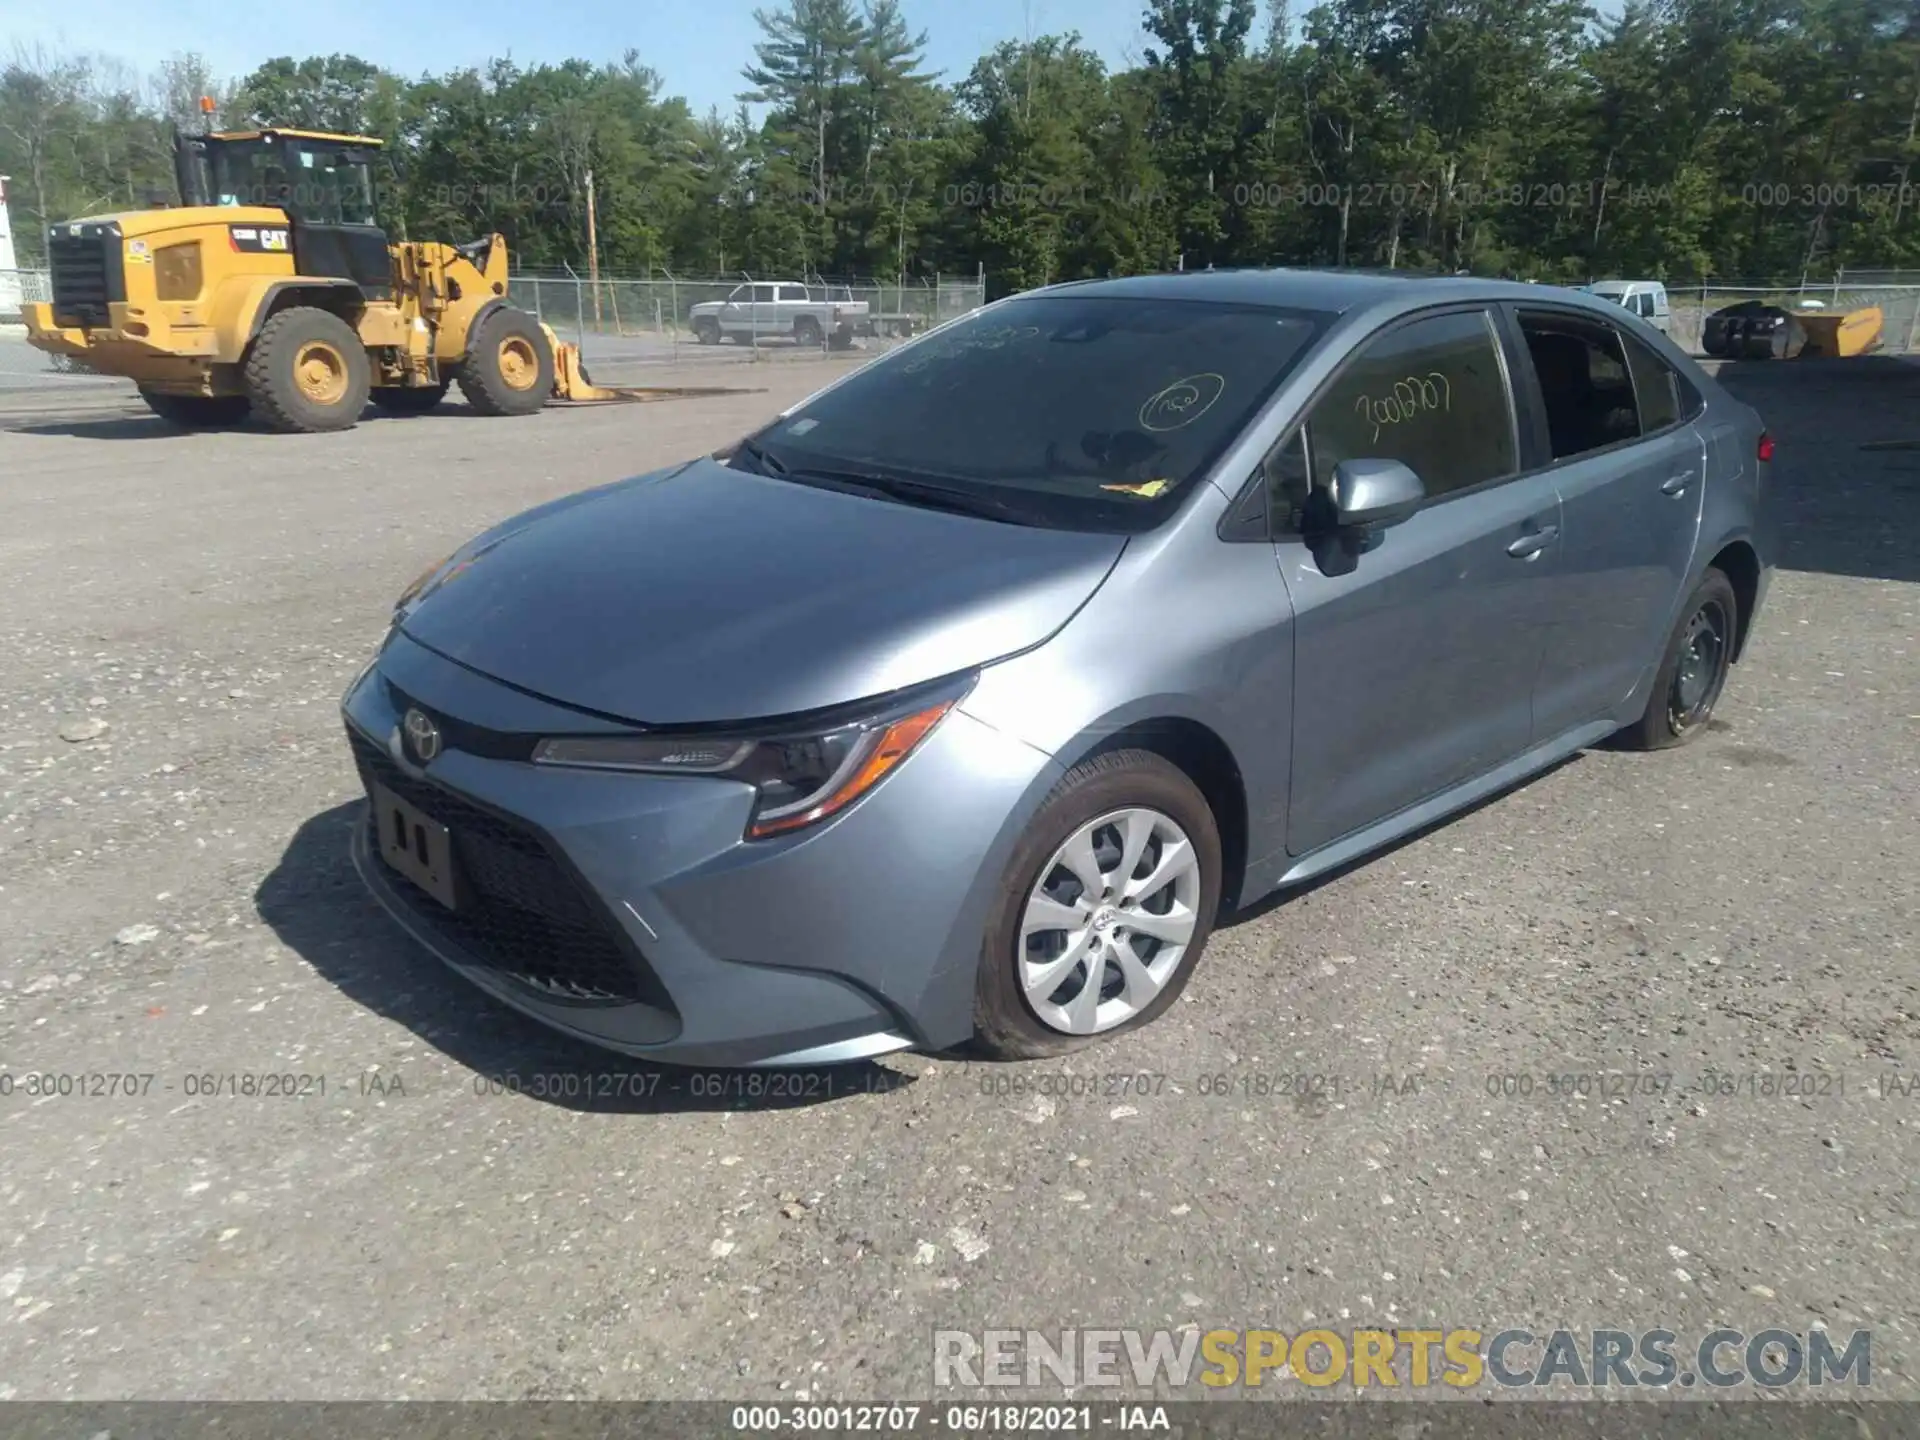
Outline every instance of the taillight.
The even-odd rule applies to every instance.
[[[1757,451],[1758,462],[1765,463],[1771,462],[1774,457],[1774,443],[1770,434],[1763,431],[1758,442]]]

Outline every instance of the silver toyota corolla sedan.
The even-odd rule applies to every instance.
[[[696,1064],[821,1064],[968,1041],[1007,1058],[1049,1055],[1151,1021],[1179,995],[1220,912],[1338,866],[1615,733],[1652,750],[1698,735],[1750,633],[1770,575],[1768,439],[1760,421],[1642,319],[1575,292],[1473,280],[1264,270],[1159,276],[1049,287],[978,310],[832,383],[729,451],[542,505],[479,536],[405,592],[383,648],[343,699],[348,736],[370,799],[354,857],[371,891],[418,940],[487,992],[559,1029],[633,1055]]]

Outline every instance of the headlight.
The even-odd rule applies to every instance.
[[[755,736],[606,736],[549,738],[536,745],[533,760],[545,764],[651,773],[717,776],[751,784],[758,793],[746,833],[750,840],[801,830],[845,809],[873,788],[917,747],[971,687],[971,677],[964,683],[926,692],[867,716],[821,728]]]

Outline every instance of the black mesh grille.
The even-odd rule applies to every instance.
[[[363,783],[381,785],[448,827],[462,891],[460,909],[449,910],[391,867],[384,873],[420,918],[446,934],[481,963],[544,998],[588,1006],[642,1003],[670,1011],[672,1007],[661,985],[599,904],[531,829],[406,772],[363,735],[348,730]],[[369,845],[378,856],[378,836],[369,828]]]
[[[55,234],[49,238],[49,258],[52,277],[52,299],[56,323],[89,326],[105,325],[109,318],[108,304],[114,297],[108,246],[117,246],[118,240],[104,235],[67,236]]]

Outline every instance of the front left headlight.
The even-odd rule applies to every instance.
[[[542,764],[648,773],[716,776],[751,784],[757,792],[746,833],[748,839],[768,838],[804,829],[846,809],[898,767],[953,708],[971,686],[971,677],[964,683],[924,692],[853,720],[777,734],[724,736],[699,735],[558,737],[540,741],[532,758]]]

